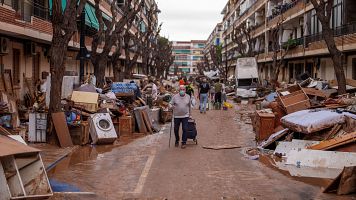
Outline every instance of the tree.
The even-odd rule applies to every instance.
[[[232,37],[232,41],[237,45],[236,50],[240,55],[242,57],[250,57],[254,56],[254,51],[253,51],[257,40],[256,39],[256,38],[252,36],[252,32],[253,28],[252,26],[246,26],[246,23],[243,23],[239,26],[234,27]]]
[[[281,67],[283,67],[284,61],[285,56],[288,54],[289,48],[289,43],[286,44],[285,49],[282,49],[280,43],[280,34],[283,30],[283,25],[282,25],[284,20],[282,16],[281,19],[273,29],[271,29],[270,34],[270,40],[273,53],[272,58],[273,62],[272,63],[272,71],[273,71],[271,79],[272,87],[275,89],[278,85],[278,79]]]
[[[341,94],[345,94],[346,92],[346,80],[344,70],[342,64],[343,55],[341,51],[337,48],[334,38],[333,30],[330,26],[330,22],[332,14],[332,9],[334,0],[310,0],[313,5],[316,12],[316,14],[322,26],[322,35],[324,39],[328,49],[334,65],[334,69],[338,84],[338,93]]]
[[[102,11],[100,8],[100,4],[101,0],[95,0],[95,14],[98,20],[99,24],[99,28],[98,32],[94,35],[92,43],[91,60],[94,67],[94,73],[97,79],[97,86],[102,87],[105,82],[105,71],[110,53],[114,50],[115,58],[119,58],[121,54],[122,41],[120,37],[125,30],[129,30],[136,16],[141,10],[144,4],[144,0],[126,0],[124,6],[120,8],[118,6],[117,1],[112,1],[111,5],[112,21],[104,21]],[[114,64],[118,63],[117,59]],[[101,52],[97,51],[101,48]],[[117,66],[113,66],[116,68]]]
[[[124,70],[125,78],[131,78],[132,69],[137,62],[138,58],[141,56],[142,46],[144,42],[144,36],[146,35],[139,30],[136,31],[136,33],[132,33],[129,29],[126,29],[124,34],[123,37],[124,45],[125,57],[125,61]],[[132,27],[132,24],[128,25]]]
[[[73,35],[77,30],[77,19],[81,14],[86,3],[86,0],[79,0],[79,4],[77,0],[68,0],[65,8],[63,12],[62,5],[62,0],[53,0],[52,13],[52,20],[53,36],[50,51],[50,62],[51,84],[49,111],[48,123],[50,128],[52,124],[51,119],[51,114],[57,112],[61,112],[61,99],[59,98],[61,95],[63,78],[65,70],[65,63],[68,46],[69,41],[71,40]]]
[[[146,12],[147,26],[143,40],[143,44],[141,47],[142,65],[143,73],[148,75],[149,73],[150,75],[150,67],[152,66],[154,58],[152,52],[152,48],[153,49],[155,44],[154,44],[158,39],[162,24],[160,24],[157,28],[157,14],[161,12],[160,11],[154,1],[152,1]]]
[[[172,55],[172,51],[173,49],[172,44],[167,38],[163,37],[159,37],[155,46],[156,46],[154,53],[154,63],[155,73],[151,75],[153,75],[157,76],[159,78],[163,78],[164,76],[166,79],[169,72],[169,70],[172,65],[174,61],[174,57]]]

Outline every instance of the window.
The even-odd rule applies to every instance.
[[[311,15],[311,25],[310,23],[311,27],[311,35],[316,34],[321,32],[321,25],[316,14],[316,11],[314,10],[312,10]]]
[[[332,16],[332,28],[336,28],[342,25],[342,15],[343,17],[342,12],[343,12],[342,8],[342,4],[343,0],[334,0],[334,3],[332,11],[333,11]]]
[[[4,4],[10,6],[12,6],[12,0],[4,0]]]
[[[48,10],[46,5],[46,1],[44,0],[34,0],[34,16],[38,17],[42,19],[48,19]]]

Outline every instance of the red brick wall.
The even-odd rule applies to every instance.
[[[41,32],[49,34],[52,34],[52,26],[51,22],[47,21],[34,17],[32,17],[32,22],[26,22],[18,20],[16,20],[15,13],[15,11],[4,7],[2,6],[0,6],[0,10],[1,16],[0,21],[3,22],[31,29]]]

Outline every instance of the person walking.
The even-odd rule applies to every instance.
[[[198,90],[198,97],[200,100],[200,113],[206,113],[206,105],[209,97],[210,87],[209,83],[207,83],[207,79],[205,78],[203,78],[202,82],[199,87]]]
[[[221,109],[222,99],[221,100],[222,96],[222,84],[221,84],[219,79],[218,78],[214,86],[215,88],[215,105],[219,111]]]
[[[192,83],[189,81],[187,81],[186,84],[186,92],[190,97],[194,96],[194,89]]]
[[[186,148],[188,126],[188,124],[189,117],[191,116],[191,106],[194,106],[191,101],[191,97],[190,96],[186,94],[186,89],[184,85],[180,86],[178,94],[174,95],[170,103],[170,105],[173,109],[174,124],[175,142],[175,146],[178,147],[179,145],[180,138],[179,136],[179,132],[180,124],[182,124],[182,140],[181,147],[182,149]]]
[[[226,86],[223,80],[221,80],[222,88],[222,99],[221,97],[222,103],[228,102],[227,101]]]

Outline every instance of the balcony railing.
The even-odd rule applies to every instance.
[[[346,24],[342,26],[338,27],[334,29],[334,37],[337,37],[345,35],[350,34],[356,33],[356,22],[354,22],[352,23]],[[305,37],[305,41],[306,45],[310,43],[319,41],[323,40],[322,33],[316,33],[318,34],[310,35]]]
[[[29,22],[31,21],[31,17],[34,16],[41,19],[45,20],[49,20],[50,13],[49,9],[45,6],[34,2],[24,2],[22,5],[19,1],[17,4],[13,4],[13,8],[15,11],[16,12],[15,17],[16,19]]]
[[[302,0],[295,0],[290,3],[286,3],[282,5],[276,6],[272,11],[272,15],[270,16],[268,16],[267,20],[269,21],[282,14],[286,12],[297,5],[299,1],[300,2],[304,1]]]

